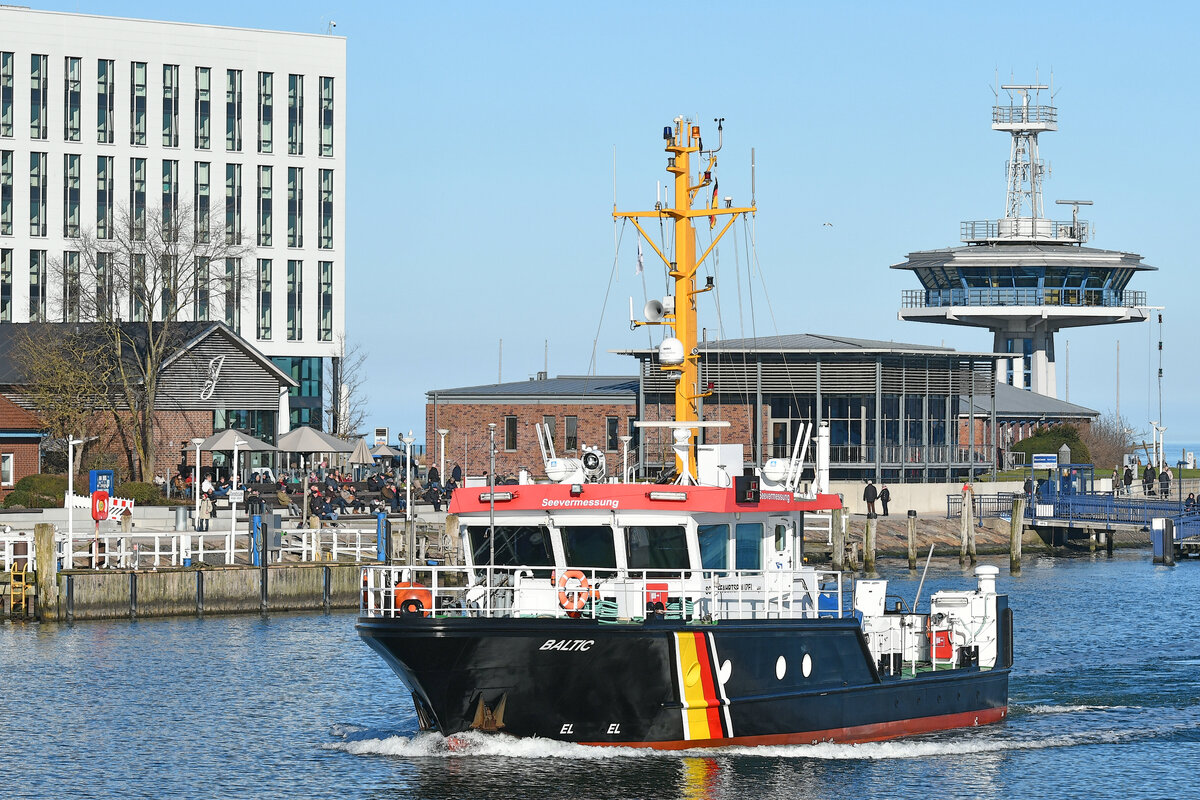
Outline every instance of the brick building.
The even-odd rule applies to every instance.
[[[34,414],[0,395],[0,501],[11,491],[16,482],[27,475],[37,474],[40,470],[41,423]]]

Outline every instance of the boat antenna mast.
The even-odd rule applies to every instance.
[[[718,197],[714,173],[717,163],[716,153],[723,144],[723,118],[717,118],[718,148],[707,150],[703,147],[700,125],[680,116],[663,129],[668,172],[673,175],[674,191],[673,202],[648,211],[621,212],[614,203],[613,217],[631,220],[641,236],[662,261],[674,283],[674,292],[660,303],[654,299],[646,303],[644,322],[633,322],[634,327],[645,325],[667,325],[674,335],[664,339],[658,350],[659,368],[670,375],[675,384],[675,430],[689,432],[700,427],[698,400],[712,394],[712,386],[700,387],[697,315],[697,295],[715,289],[711,275],[703,287],[696,287],[697,270],[740,215],[756,212],[756,206],[733,207],[731,199],[725,199],[723,207]],[[674,225],[674,252],[670,257],[659,248],[638,220],[655,218],[671,220]],[[710,228],[715,228],[718,217],[728,218],[707,249],[697,258],[694,218],[708,217]],[[686,449],[686,459],[677,448],[677,471],[682,476],[697,476],[695,447]],[[693,177],[691,159],[694,153],[703,166]],[[711,185],[712,192],[700,192]]]

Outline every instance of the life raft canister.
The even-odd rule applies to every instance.
[[[571,616],[579,616],[579,612],[588,604],[588,600],[599,595],[591,589],[589,581],[582,571],[573,569],[564,571],[557,583],[559,589],[558,596],[559,606]],[[577,581],[577,586],[573,588],[568,588],[571,579]]]
[[[418,614],[424,616],[430,616],[433,606],[432,593],[427,587],[415,582],[401,582],[394,585],[394,607],[402,614]]]

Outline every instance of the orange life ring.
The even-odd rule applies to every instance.
[[[433,608],[432,592],[426,587],[416,582],[401,582],[394,585],[394,607],[398,612],[408,614],[418,614],[422,616],[429,616]]]
[[[589,581],[582,571],[573,569],[564,571],[557,583],[559,589],[558,596],[558,601],[561,608],[573,616],[578,616],[578,614],[597,593],[591,589]],[[570,589],[566,588],[572,578],[578,582],[578,587]]]

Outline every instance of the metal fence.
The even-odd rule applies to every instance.
[[[977,520],[987,517],[1000,518],[1010,518],[1013,510],[1013,494],[1009,493],[983,494],[972,493],[972,509]],[[963,494],[947,494],[947,519],[961,517],[963,505]]]

